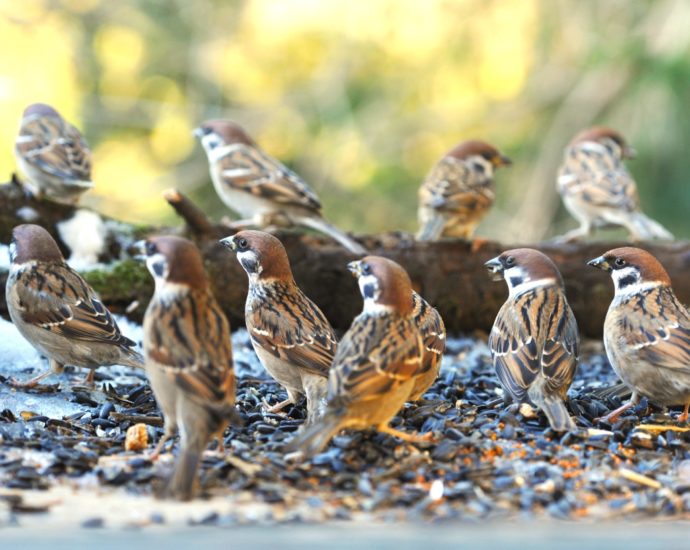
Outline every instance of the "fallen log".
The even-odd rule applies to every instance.
[[[492,282],[486,273],[483,263],[505,250],[518,247],[489,241],[476,249],[464,241],[446,241],[437,243],[417,242],[408,234],[388,233],[359,239],[370,252],[394,259],[408,270],[416,290],[440,310],[449,332],[489,331],[497,312],[507,296],[506,284]],[[125,312],[135,320],[141,319],[153,289],[152,281],[142,264],[127,258],[129,245],[135,240],[151,234],[176,233],[186,235],[197,243],[202,251],[213,290],[234,328],[243,325],[243,310],[247,287],[247,278],[233,255],[218,243],[218,239],[233,233],[226,226],[210,222],[198,208],[179,192],[169,192],[164,197],[185,222],[184,227],[164,228],[112,223],[108,249],[103,258],[108,267],[85,272],[85,276],[113,311]],[[361,308],[361,300],[355,282],[345,267],[355,256],[327,238],[294,230],[279,230],[274,233],[283,241],[291,261],[295,278],[303,290],[321,307],[336,329],[345,331]],[[624,243],[585,242],[566,244],[542,243],[531,245],[550,256],[560,268],[566,283],[566,291],[583,336],[597,337],[601,335],[604,317],[613,293],[610,277],[585,265],[588,260]],[[74,208],[26,197],[17,184],[0,185],[0,241],[8,244],[13,226],[27,221],[28,208],[35,212],[34,223],[41,223],[59,240],[56,224],[74,214]],[[658,257],[668,270],[679,298],[685,303],[690,303],[690,279],[687,275],[690,264],[690,243],[679,242],[669,244],[647,243],[642,246]],[[7,315],[4,294],[0,300],[0,314]],[[0,283],[4,284],[6,273],[1,273]]]

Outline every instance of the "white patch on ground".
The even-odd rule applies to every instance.
[[[71,254],[68,262],[75,270],[83,270],[91,268],[98,264],[98,257],[105,250],[107,234],[107,228],[102,218],[94,212],[86,209],[79,209],[71,219],[56,224],[62,241],[69,247]]]
[[[9,254],[9,245],[0,244],[0,269],[9,270],[11,264]]]

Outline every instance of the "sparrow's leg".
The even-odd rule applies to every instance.
[[[684,423],[688,421],[689,415],[690,403],[685,403],[683,412],[677,419],[678,422]]]
[[[173,434],[167,430],[167,426],[163,435],[160,439],[153,452],[148,458],[154,463],[159,457],[161,453],[166,442],[171,438]]]
[[[326,406],[327,384],[328,379],[326,377],[313,374],[306,373],[302,375],[302,382],[306,397],[307,417],[305,425],[311,425],[321,417],[325,412]]]
[[[284,408],[293,403],[293,399],[289,398],[276,404],[272,406],[264,399],[262,399],[262,402],[265,412],[272,413],[276,413],[281,412]]]
[[[49,370],[44,372],[29,380],[22,382],[13,378],[8,381],[8,383],[11,387],[19,389],[30,389],[34,388],[39,385],[40,382],[47,377],[53,373]]]
[[[611,412],[607,415],[597,420],[601,422],[605,422],[611,424],[617,421],[617,420],[622,413],[634,406],[636,404],[632,399],[620,407]]]
[[[434,442],[433,432],[428,432],[424,434],[402,432],[393,428],[386,424],[383,424],[376,427],[377,431],[391,435],[407,442],[413,443],[430,442]]]
[[[94,387],[95,385],[95,369],[88,369],[88,372],[84,379],[83,384],[89,387]]]

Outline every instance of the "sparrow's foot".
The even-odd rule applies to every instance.
[[[631,400],[626,403],[605,416],[596,420],[600,422],[604,422],[610,424],[615,423],[622,413],[635,405],[635,403]]]
[[[95,387],[95,370],[93,369],[89,369],[89,370],[83,381],[83,384],[88,387],[93,388]]]
[[[263,409],[264,407],[265,412],[273,414],[281,412],[284,408],[293,403],[293,401],[289,398],[276,404],[272,406],[264,399],[262,399]]]
[[[677,421],[681,423],[685,423],[688,421],[689,415],[690,403],[686,403],[682,414],[678,416]]]
[[[410,443],[416,443],[435,442],[435,440],[432,432],[428,432],[423,434],[413,433],[409,433],[394,429],[388,425],[382,425],[377,427],[377,431],[388,434]]]
[[[9,379],[8,382],[9,385],[14,388],[23,390],[32,389],[38,386],[40,382],[51,374],[52,374],[52,371],[47,371],[29,380],[23,382],[13,378]]]
[[[170,436],[166,434],[164,434],[159,441],[154,450],[148,458],[152,462],[156,462],[160,455],[166,442],[169,440]]]

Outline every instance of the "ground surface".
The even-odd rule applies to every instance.
[[[172,536],[171,542],[179,545],[192,527],[201,535],[210,527],[263,524],[328,523],[313,531],[298,528],[296,537],[337,537],[354,525],[399,547],[399,541],[415,540],[414,527],[434,522],[446,527],[432,532],[440,544],[451,539],[449,526],[462,526],[470,536],[527,536],[518,525],[543,526],[547,518],[583,520],[653,520],[670,538],[683,531],[664,520],[690,517],[690,434],[677,428],[671,417],[640,407],[613,427],[594,423],[594,419],[620,403],[615,397],[604,401],[591,395],[591,389],[612,384],[616,380],[596,344],[585,346],[581,368],[571,391],[571,407],[583,432],[558,436],[546,429],[544,419],[525,410],[511,412],[503,406],[482,338],[451,339],[439,379],[421,404],[409,405],[393,423],[402,430],[436,431],[440,444],[412,447],[384,434],[350,433],[337,436],[329,448],[309,462],[286,460],[282,448],[300,426],[303,414],[297,406],[285,417],[261,412],[262,395],[272,403],[284,397],[278,387],[266,379],[243,330],[233,336],[239,383],[238,404],[247,425],[226,434],[227,455],[208,451],[200,474],[205,497],[190,504],[164,502],[151,497],[171,468],[175,449],[153,464],[144,452],[124,452],[125,430],[135,422],[146,422],[152,444],[162,432],[161,422],[143,373],[117,368],[100,370],[96,392],[79,386],[81,371],[51,377],[39,392],[16,391],[3,382],[8,377],[28,378],[46,365],[11,325],[0,319],[0,522],[3,537],[31,533],[39,544],[43,533],[66,532],[84,541],[93,528],[132,528],[142,533]],[[266,533],[246,527],[236,532],[260,542]],[[380,531],[375,525],[405,522],[406,528]],[[665,424],[659,431],[635,428],[639,422]],[[123,331],[137,340],[140,328],[123,323]],[[543,527],[544,537],[557,536],[559,528]],[[481,532],[470,526],[479,521],[490,529]],[[493,522],[500,522],[501,530],[493,532]],[[123,531],[117,540],[128,541]]]

